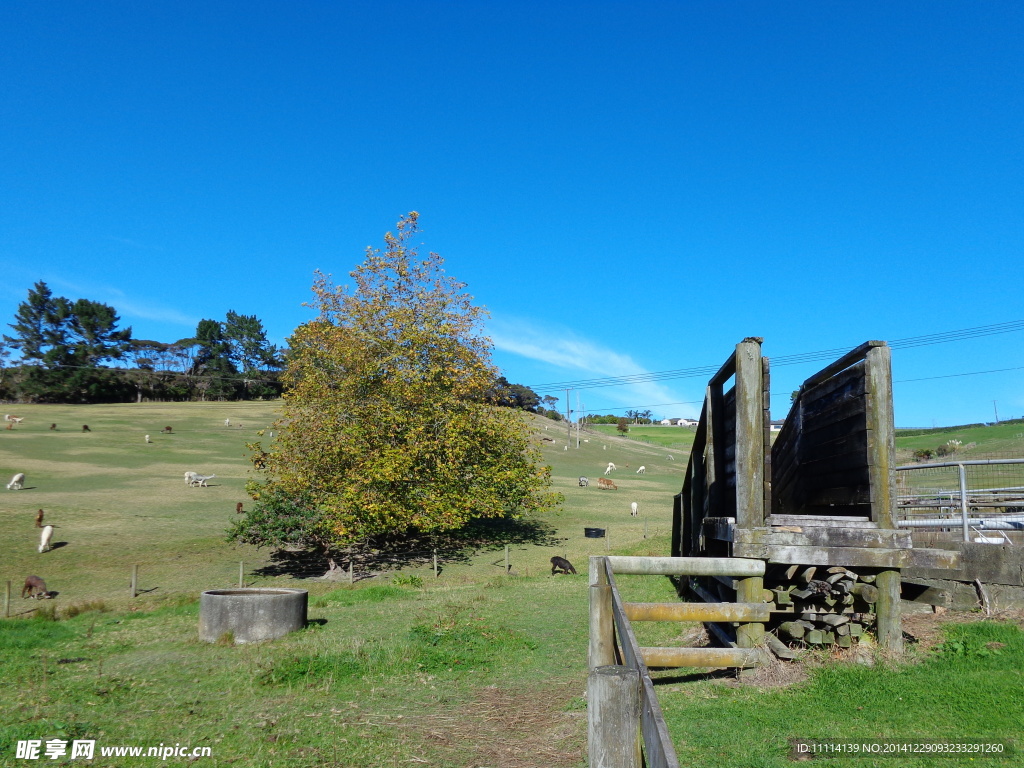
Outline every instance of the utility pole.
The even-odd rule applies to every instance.
[[[995,413],[995,423],[999,423],[998,411],[997,409],[996,402],[997,401],[993,400],[993,405]]]
[[[570,399],[570,389],[566,387],[566,407],[567,411],[566,415],[567,425],[567,447],[571,442],[572,422],[571,418]]]

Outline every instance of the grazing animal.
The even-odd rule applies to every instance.
[[[166,426],[162,429],[161,433],[172,433],[172,427],[170,426]]]
[[[82,432],[91,432],[91,431],[88,425],[82,425]]]
[[[579,487],[589,487],[589,478],[582,475],[579,479]]]
[[[9,490],[20,490],[24,488],[25,478],[25,473],[16,473],[6,487]]]
[[[185,481],[187,485],[191,486],[195,477],[197,476],[197,473],[193,471],[189,471],[184,473]]]
[[[670,460],[674,460],[673,456],[671,455],[667,455],[667,459]]]
[[[12,416],[11,418],[10,416],[10,421],[16,424],[19,424],[24,420],[23,417],[16,417]]]
[[[44,516],[44,511],[41,509],[39,509],[36,516],[35,521],[35,527],[40,528],[42,527],[42,523]]]
[[[611,481],[603,477],[598,479],[598,489],[612,489],[617,490],[617,486]]]
[[[31,575],[26,578],[21,595],[23,600],[27,597],[31,598],[44,599],[49,598],[49,592],[43,579],[35,575]]]
[[[146,434],[148,435],[145,435],[145,442],[148,444],[152,443],[150,435]]]
[[[238,502],[236,505],[236,514],[242,514],[244,513],[243,504],[242,502]]]
[[[57,425],[55,423],[51,423],[50,428],[51,432],[52,431],[57,429]]]
[[[206,476],[192,473],[193,476],[188,484],[192,487],[208,487],[206,481],[217,476],[214,474]]]
[[[54,527],[51,525],[46,525],[42,530],[40,544],[38,550],[40,554],[51,549],[50,543],[53,533]]]
[[[615,464],[611,462],[609,462],[604,474],[606,475],[617,468]]]
[[[631,517],[638,517],[638,503],[634,501],[631,504]]]
[[[552,569],[552,576],[559,572],[566,574],[576,574],[577,572],[571,563],[567,559],[557,556],[551,557]]]
[[[636,473],[639,474],[644,474],[646,469],[645,466],[641,465],[638,469]]]
[[[12,420],[12,416],[9,414],[5,414],[4,417],[4,421],[7,422],[11,421]]]
[[[230,427],[230,419],[228,418],[226,418],[224,422],[224,424],[226,427]]]

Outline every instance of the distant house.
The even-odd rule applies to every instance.
[[[770,422],[770,431],[776,432],[781,430],[785,422],[784,420],[774,420]]]
[[[688,419],[678,419],[678,426],[683,427],[696,427],[698,424],[698,420]]]
[[[661,426],[662,425],[672,425],[672,422],[673,423],[671,419],[664,419],[660,421]]]

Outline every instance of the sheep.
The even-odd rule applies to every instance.
[[[189,484],[193,487],[208,487],[206,481],[217,476],[213,474],[206,476],[193,473],[193,476]]]
[[[638,503],[634,501],[630,504],[631,512],[631,517],[638,517]]]
[[[147,444],[151,444],[151,438],[149,434],[145,435],[145,441]]]
[[[615,464],[611,462],[609,462],[604,474],[606,475],[617,468]]]
[[[552,569],[552,575],[555,575],[556,573],[573,574],[577,573],[572,564],[567,559],[557,556],[551,557]]]
[[[91,431],[88,425],[82,425],[82,431],[83,433],[87,432],[91,432]]]
[[[646,470],[646,466],[641,465],[636,472],[638,474],[644,474]]]
[[[39,554],[51,549],[50,543],[54,529],[54,526],[50,525],[46,525],[42,530],[40,544],[38,550]]]
[[[44,513],[43,509],[39,509],[36,515],[35,522],[35,527],[42,528],[42,522],[44,517]]]
[[[24,488],[25,478],[25,473],[16,473],[6,487],[9,490],[20,490]]]
[[[26,578],[21,595],[23,599],[27,598],[45,599],[49,598],[50,594],[43,579],[35,575],[31,575]]]

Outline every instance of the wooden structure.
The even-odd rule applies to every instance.
[[[642,763],[653,768],[677,768],[679,764],[664,721],[648,667],[749,667],[759,663],[764,623],[770,618],[770,606],[760,600],[764,561],[728,558],[590,557],[590,621],[588,733],[592,766],[638,766]],[[615,573],[669,576],[739,576],[741,593],[758,597],[750,602],[709,604],[697,603],[624,603],[615,581]],[[630,622],[635,621],[680,621],[739,622],[740,644],[724,648],[639,647]],[[639,684],[639,732],[629,724],[631,703],[618,682],[623,670],[635,673]],[[636,744],[623,743],[624,739],[636,739]]]
[[[890,351],[884,342],[868,341],[803,382],[773,448],[770,443],[769,364],[761,355],[760,338],[747,338],[709,382],[682,491],[674,500],[672,556],[757,558],[766,562],[764,600],[771,604],[771,626],[783,639],[848,646],[865,630],[873,627],[881,646],[893,652],[902,649],[900,613],[900,569],[913,565],[948,568],[955,558],[950,552],[913,549],[909,533],[894,526],[894,433],[892,407]],[[723,577],[692,578],[686,586],[703,601],[748,600],[738,583]],[[733,627],[720,623],[710,628],[726,643],[735,644],[740,639]],[[769,635],[766,639],[782,654],[785,646]]]

